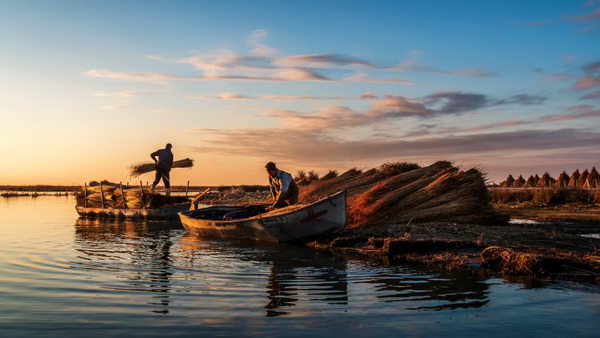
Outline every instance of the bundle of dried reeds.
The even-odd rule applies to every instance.
[[[129,167],[131,176],[136,177],[156,170],[156,163],[139,163],[133,165]],[[174,161],[172,168],[188,168],[193,167],[194,163],[193,159],[187,158],[180,160]]]
[[[87,187],[87,193],[81,192],[76,197],[77,205],[93,208],[110,208],[119,209],[126,208],[131,209],[154,208],[158,208],[173,204],[184,203],[189,201],[189,197],[179,196],[168,196],[152,193],[148,190],[144,189],[142,193],[141,188],[120,189],[119,187],[111,185],[103,186]]]
[[[366,172],[340,176],[323,182],[314,183],[301,190],[300,200],[304,203],[309,203],[342,190],[348,190],[348,221],[350,228],[367,225],[403,223],[412,221],[423,222],[440,221],[462,223],[497,224],[505,224],[508,220],[507,216],[496,212],[491,205],[483,174],[477,168],[463,171],[446,161],[439,161],[429,166],[399,173],[389,173],[372,169]]]

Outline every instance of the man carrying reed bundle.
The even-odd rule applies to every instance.
[[[150,155],[152,159],[156,164],[156,170],[155,179],[153,183],[151,188],[151,192],[154,192],[155,187],[160,181],[162,179],[165,186],[165,195],[170,197],[170,171],[173,165],[173,153],[171,152],[172,146],[170,143],[167,143],[165,149],[160,149],[154,152]]]

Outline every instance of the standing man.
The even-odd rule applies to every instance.
[[[273,205],[268,208],[272,209],[281,208],[291,205],[296,204],[298,200],[299,190],[292,177],[289,173],[278,169],[274,162],[268,162],[265,167],[268,174],[270,190],[274,201]]]
[[[156,170],[155,179],[153,183],[151,189],[153,193],[155,188],[162,178],[166,191],[165,195],[170,197],[170,171],[172,167],[173,163],[173,154],[171,151],[172,145],[169,143],[167,143],[165,149],[160,149],[154,152],[150,155],[152,159],[156,164]]]

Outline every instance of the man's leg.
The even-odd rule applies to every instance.
[[[170,196],[171,189],[170,188],[170,171],[164,171],[162,174],[163,183],[164,183],[166,191],[165,194],[166,196]]]
[[[162,176],[159,168],[156,168],[155,175],[155,180],[154,180],[150,189],[150,192],[153,193],[156,187],[156,186],[160,181]]]

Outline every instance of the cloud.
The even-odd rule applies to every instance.
[[[287,67],[328,68],[332,66],[346,66],[350,65],[361,66],[371,68],[388,69],[391,67],[383,67],[377,66],[369,62],[353,57],[341,54],[337,54],[320,54],[296,55],[280,58],[274,61],[274,64],[281,65]]]
[[[583,14],[573,15],[565,15],[557,18],[541,20],[536,22],[532,22],[523,24],[517,22],[516,24],[527,27],[538,27],[556,23],[569,23],[577,25],[585,24],[588,25],[576,31],[578,33],[588,33],[594,30],[598,27],[597,23],[600,18],[600,7],[589,12]],[[595,5],[586,5],[589,8]]]
[[[578,79],[575,85],[576,89],[581,90],[586,90],[594,88],[600,86],[600,76],[586,76]]]
[[[455,114],[469,111],[473,111],[485,107],[491,102],[485,95],[480,94],[457,92],[441,92],[424,97],[424,102],[429,106],[434,106],[439,107],[435,110],[440,114]]]
[[[526,105],[536,105],[544,103],[548,99],[545,97],[534,95],[518,94],[514,95],[508,99],[504,99],[496,101],[493,105],[515,104]]]
[[[117,97],[126,98],[138,96],[148,92],[150,92],[146,90],[128,90],[130,91],[115,92],[109,93],[111,92],[98,92],[94,93],[94,96],[101,97]]]
[[[250,96],[234,93],[222,93],[214,97],[206,96],[193,96],[189,99],[210,100],[233,100],[256,101],[289,101],[312,100],[373,100],[378,98],[377,95],[370,92],[365,92],[360,96],[354,97],[348,96],[349,97],[340,96],[305,96],[283,95],[272,95]]]
[[[575,89],[583,91],[598,87],[600,87],[600,60],[586,65],[585,64],[582,68],[584,75],[577,80],[575,84]]]
[[[583,99],[600,99],[600,90],[588,94],[580,98]]]
[[[261,55],[269,55],[274,54],[278,51],[261,43],[268,37],[268,31],[260,29],[262,30],[256,30],[253,32],[251,34],[248,42],[254,47],[251,51],[252,54]]]
[[[568,153],[575,149],[598,146],[600,139],[600,133],[570,129],[548,130],[528,130],[483,134],[476,134],[460,136],[428,137],[410,141],[397,138],[347,140],[319,132],[311,133],[290,129],[240,129],[215,131],[197,130],[198,133],[213,136],[199,148],[204,152],[210,152],[225,155],[250,155],[261,157],[276,158],[281,161],[292,161],[308,163],[330,163],[356,161],[368,159],[377,160],[386,160],[393,158],[429,157],[433,160],[451,157],[463,157],[472,154],[504,154],[513,155],[530,152],[561,151]]]
[[[576,76],[570,74],[564,73],[547,73],[541,68],[537,68],[533,70],[535,71],[534,72],[540,73],[544,78],[544,79],[552,81],[563,81],[570,80]]]

